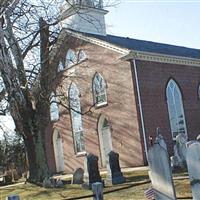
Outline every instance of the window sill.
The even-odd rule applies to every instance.
[[[97,109],[108,106],[108,103],[106,102],[102,103],[100,103],[95,105],[96,110]]]
[[[85,151],[83,152],[76,153],[76,157],[83,157],[88,153]]]

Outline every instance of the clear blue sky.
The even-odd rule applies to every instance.
[[[110,12],[106,15],[107,33],[121,36],[130,37],[137,39],[141,39],[146,40],[171,44],[190,47],[195,48],[200,48],[200,0],[187,0],[189,1],[181,0],[153,0],[121,0],[121,3],[115,7],[107,8]]]

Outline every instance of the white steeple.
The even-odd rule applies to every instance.
[[[77,31],[101,35],[106,35],[106,32],[105,19],[104,15],[108,13],[108,11],[104,10],[103,7],[103,0],[68,0],[63,3],[60,9],[61,11],[61,23],[60,23],[63,28],[68,28]]]

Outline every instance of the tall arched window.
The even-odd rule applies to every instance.
[[[80,98],[80,94],[78,89],[76,85],[77,84],[72,83],[70,86],[69,91],[69,101],[71,117],[73,134],[74,140],[75,149],[76,153],[84,152],[85,150],[84,140],[83,135],[83,131],[82,120],[81,111]]]
[[[67,68],[77,63],[77,58],[75,52],[73,50],[69,49],[67,52],[66,57],[66,66]]]
[[[97,106],[99,106],[107,104],[107,98],[106,89],[106,85],[105,81],[102,76],[98,73],[96,73],[93,80],[93,90],[94,104]]]
[[[182,99],[182,96],[179,88],[175,81],[172,78],[168,83],[166,90],[167,101],[169,116],[170,123],[172,135],[173,139],[175,139],[178,134],[185,134],[187,138],[187,134],[186,125],[184,111]]]
[[[57,102],[57,98],[54,92],[52,92],[50,98],[50,117],[51,121],[57,121],[59,118],[59,108]]]

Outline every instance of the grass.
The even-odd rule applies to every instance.
[[[75,199],[80,199],[79,197],[83,196],[92,195],[92,192],[88,190],[83,190],[80,185],[73,185],[69,184],[64,186],[64,188],[56,189],[48,189],[28,183],[26,184],[20,185],[2,189],[0,187],[0,200],[5,200],[6,197],[11,194],[20,194],[20,200],[55,200],[68,199],[66,200]],[[147,200],[144,196],[144,191],[149,188],[150,183],[147,183],[148,179],[148,175],[147,171],[138,171],[134,172],[125,174],[127,181],[127,183],[114,186],[107,186],[104,190],[104,200]],[[178,199],[191,199],[191,192],[188,179],[183,179],[181,180],[175,180],[176,192]],[[83,198],[86,200],[90,200],[93,198]],[[186,175],[181,173],[179,175]]]

